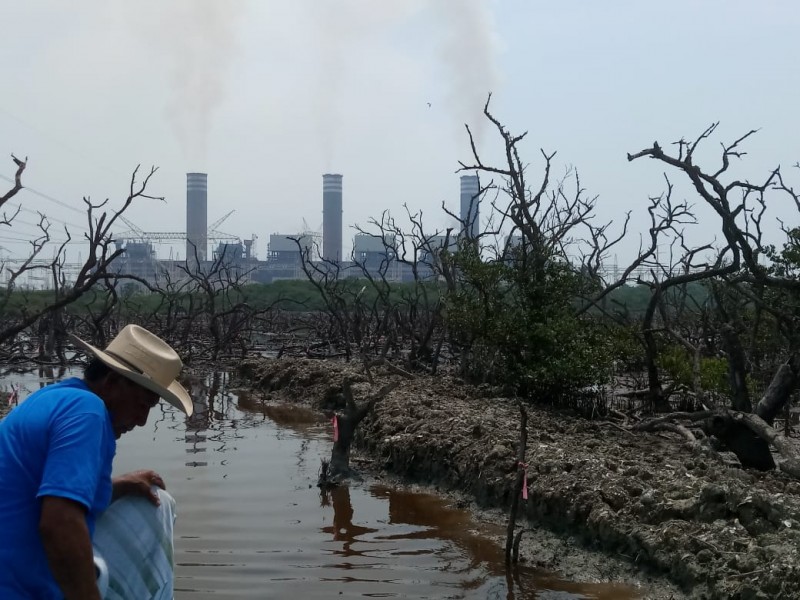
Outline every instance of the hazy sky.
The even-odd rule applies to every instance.
[[[752,128],[762,129],[746,146],[749,154],[732,172],[761,180],[773,166],[789,167],[800,159],[797,139],[800,86],[796,68],[800,6],[795,0],[546,1],[521,0],[0,0],[5,32],[0,57],[3,86],[0,103],[0,175],[11,178],[15,169],[8,155],[28,156],[27,187],[81,210],[81,196],[122,202],[134,166],[159,167],[149,192],[166,197],[167,203],[141,199],[127,216],[145,230],[185,230],[185,172],[208,171],[209,223],[236,208],[220,229],[244,237],[258,234],[257,251],[263,259],[269,234],[320,228],[323,172],[343,173],[345,241],[353,235],[350,224],[363,224],[386,208],[400,217],[403,203],[423,212],[431,230],[453,224],[440,208],[442,200],[456,210],[459,190],[458,161],[470,159],[465,121],[480,133],[487,157],[496,156],[497,138],[480,114],[488,92],[493,92],[493,112],[515,132],[530,131],[522,149],[534,183],[542,167],[539,148],[557,152],[556,172],[575,165],[588,192],[598,197],[599,218],[618,220],[627,208],[634,210],[634,233],[619,253],[633,252],[645,227],[647,197],[663,191],[662,167],[652,161],[627,162],[626,153],[696,135],[717,119],[722,124],[705,157],[717,159],[718,142],[731,141]],[[25,207],[46,212],[54,220],[84,226],[86,217],[26,190],[17,197]],[[0,230],[0,253],[21,253],[36,216],[25,212],[11,234]],[[796,212],[786,203],[772,207],[775,214],[797,223]],[[712,234],[716,222],[709,220],[697,235]]]

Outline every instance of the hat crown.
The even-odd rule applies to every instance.
[[[181,360],[176,351],[160,338],[138,325],[126,325],[108,345],[105,352],[125,363],[159,385],[166,387],[178,377],[183,365]]]

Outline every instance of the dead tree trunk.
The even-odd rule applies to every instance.
[[[731,418],[729,414],[717,414],[703,424],[703,428],[706,434],[714,436],[724,443],[726,447],[736,455],[743,467],[766,471],[772,470],[776,467],[768,442],[757,434],[744,423]]]
[[[706,434],[718,437],[737,457],[743,466],[763,470],[775,469],[775,463],[769,448],[771,444],[781,455],[780,469],[793,477],[800,478],[800,447],[793,441],[780,434],[757,415],[722,409],[693,412],[674,413],[637,424],[632,429],[639,431],[653,431],[676,421],[699,422]],[[679,432],[691,441],[693,446],[697,447],[697,442],[693,435],[684,426]],[[753,437],[748,437],[744,433],[751,433]]]
[[[789,400],[791,394],[796,388],[798,384],[798,375],[800,371],[800,356],[794,355],[780,367],[773,377],[764,395],[757,404],[755,413],[768,424],[772,425],[776,416]]]
[[[349,464],[350,450],[358,425],[369,413],[378,401],[383,398],[396,388],[399,382],[395,381],[384,386],[373,395],[363,405],[358,406],[353,396],[351,382],[348,378],[344,380],[343,388],[346,404],[345,410],[341,413],[336,413],[334,417],[337,422],[338,435],[333,446],[329,463],[323,467],[318,485],[323,486],[336,483],[352,474],[352,470]]]
[[[746,383],[747,368],[745,354],[737,331],[729,322],[722,326],[722,339],[728,358],[729,381],[732,395],[731,401],[733,410],[744,412],[752,412],[752,407]]]
[[[652,294],[641,325],[641,330],[645,344],[645,360],[647,369],[650,409],[654,412],[669,412],[671,408],[667,399],[664,395],[657,364],[658,349],[653,328],[653,323],[655,315],[661,296],[662,289],[657,282],[653,288]]]
[[[524,462],[527,448],[527,412],[523,404],[520,401],[519,406],[521,415],[520,428],[520,439],[517,456],[517,477],[513,491],[512,500],[509,515],[509,520],[507,528],[507,536],[505,550],[505,555],[506,565],[509,566],[512,562],[512,545],[514,549],[513,563],[517,562],[519,542],[523,531],[520,531],[515,541],[514,532],[519,504],[519,500],[523,493],[523,489],[526,484],[526,471],[527,467]],[[525,494],[527,497],[527,492],[525,489]]]

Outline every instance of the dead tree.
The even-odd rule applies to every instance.
[[[772,427],[756,414],[746,413],[723,409],[685,413],[674,413],[658,417],[635,425],[631,428],[636,431],[656,431],[667,425],[683,422],[688,423],[702,423],[703,428],[716,436],[720,431],[725,437],[725,429],[736,431],[735,435],[731,435],[727,441],[728,448],[735,453],[744,466],[764,470],[768,470],[776,467],[772,457],[754,452],[751,445],[747,444],[739,432],[740,427],[752,433],[755,438],[775,447],[782,459],[779,465],[780,469],[795,478],[800,479],[800,444],[795,440],[787,438]],[[688,440],[693,447],[705,453],[709,452],[708,446],[699,442],[696,436],[686,427],[671,428]]]
[[[345,410],[331,414],[335,420],[338,433],[331,452],[330,461],[324,462],[318,485],[324,487],[337,484],[353,474],[350,464],[350,449],[358,426],[380,400],[386,396],[398,386],[399,382],[395,381],[385,385],[372,395],[363,404],[358,405],[353,397],[352,384],[349,379],[345,379],[342,386],[345,403]]]
[[[22,181],[22,175],[27,165],[27,158],[24,160],[19,159],[12,154],[11,157],[17,168],[16,169],[14,180],[14,186],[7,192],[0,197],[0,208],[23,188]],[[4,222],[10,220],[5,218],[5,213],[4,216]],[[20,210],[19,206],[15,214],[17,214]],[[10,218],[13,219],[15,215]]]
[[[109,200],[95,204],[88,198],[83,199],[86,210],[88,230],[84,235],[88,247],[87,256],[73,281],[67,281],[62,277],[67,245],[73,238],[65,225],[64,238],[54,249],[52,259],[40,260],[39,256],[52,240],[50,220],[40,212],[39,235],[31,241],[31,248],[27,256],[17,268],[8,268],[9,277],[5,287],[0,293],[0,314],[4,313],[17,289],[17,282],[23,274],[33,271],[42,271],[50,274],[56,289],[45,304],[30,308],[26,307],[13,319],[5,318],[0,326],[0,345],[11,345],[20,333],[27,330],[44,317],[57,315],[66,307],[74,303],[98,283],[119,276],[109,267],[123,250],[113,246],[113,229],[117,220],[137,198],[162,199],[148,194],[146,190],[151,178],[157,171],[154,167],[140,180],[138,166],[131,176],[128,194],[118,209],[109,212],[104,209]],[[0,199],[1,207],[22,188],[21,177],[27,163],[14,157],[17,168],[14,187]],[[12,226],[14,219],[21,209],[21,205],[11,217],[4,213],[1,225]]]
[[[299,238],[294,240],[299,249],[301,261],[300,265],[307,278],[318,292],[325,308],[322,314],[326,319],[326,330],[322,335],[320,346],[327,346],[348,361],[355,359],[362,360],[381,336],[380,332],[387,327],[387,316],[381,309],[381,297],[372,293],[374,291],[368,283],[355,277],[358,273],[352,271],[347,273],[340,262],[323,258],[317,260],[313,260],[314,248],[304,246]],[[329,351],[324,357],[333,356]],[[373,281],[377,288],[382,285]]]
[[[182,274],[181,293],[187,301],[185,310],[179,319],[192,323],[191,327],[182,327],[185,339],[192,330],[194,341],[193,355],[196,359],[216,361],[222,357],[230,357],[247,346],[252,335],[272,309],[272,306],[256,308],[249,303],[244,288],[249,279],[252,268],[239,265],[236,257],[226,255],[227,250],[217,254],[207,263],[202,263],[197,256],[192,260],[186,260],[177,267]]]
[[[379,220],[371,218],[369,229],[356,228],[361,233],[376,238],[384,248],[383,257],[379,265],[369,265],[366,260],[354,255],[354,263],[360,268],[364,280],[373,288],[380,303],[378,316],[383,320],[376,333],[386,341],[381,348],[381,362],[387,362],[386,353],[390,346],[403,355],[403,368],[413,372],[419,370],[435,373],[444,341],[443,314],[444,291],[437,279],[443,272],[436,263],[437,255],[441,249],[437,241],[444,237],[441,232],[425,233],[421,213],[412,214],[405,206],[410,226],[406,230],[386,210]],[[389,281],[387,274],[390,268],[395,276]]]
[[[691,281],[717,281],[726,284],[725,293],[740,294],[753,305],[770,313],[791,330],[800,316],[770,302],[768,296],[754,290],[774,290],[773,297],[788,294],[797,296],[800,292],[800,281],[764,264],[759,258],[769,255],[769,248],[762,239],[762,222],[766,209],[766,196],[770,193],[782,193],[789,196],[800,212],[800,197],[784,181],[779,168],[771,171],[760,184],[737,180],[725,182],[732,159],[744,156],[739,145],[756,132],[752,130],[729,145],[723,145],[720,165],[713,171],[703,169],[694,162],[696,149],[714,133],[718,124],[713,124],[692,142],[681,140],[676,143],[677,154],[668,154],[657,142],[651,147],[628,156],[629,162],[648,156],[685,175],[703,202],[712,209],[719,219],[721,238],[708,253],[712,258],[695,267],[692,272],[671,277],[658,283],[662,289]],[[781,443],[764,419],[757,415],[748,415],[751,405],[747,395],[745,358],[739,337],[736,314],[725,314],[726,303],[718,301],[717,306],[723,316],[721,341],[729,360],[732,386],[731,395],[733,407],[745,411],[717,414],[705,423],[706,430],[722,440],[739,458],[743,464],[764,469],[774,466],[767,444]],[[765,416],[773,418],[789,400],[798,382],[792,376],[791,364],[800,349],[800,339],[792,339],[790,343],[786,367],[779,369],[769,390],[769,399],[759,403]]]

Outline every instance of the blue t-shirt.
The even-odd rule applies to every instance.
[[[71,378],[35,392],[0,421],[0,596],[3,600],[64,598],[50,570],[38,530],[42,496],[56,496],[75,500],[86,507],[88,529],[93,534],[95,520],[110,504],[112,492],[111,474],[116,442],[109,414],[102,400],[90,390],[81,379]]]

